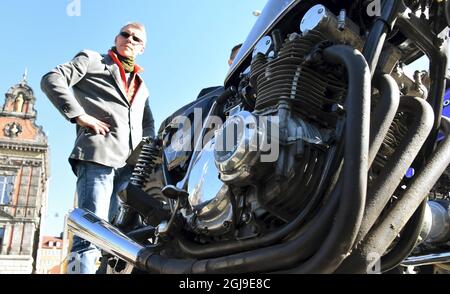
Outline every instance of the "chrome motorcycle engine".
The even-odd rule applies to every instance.
[[[334,25],[332,13],[322,7],[312,7],[313,13],[321,10],[322,14],[307,13],[301,25],[301,33],[291,33],[276,53],[271,36],[266,36],[256,45],[251,66],[243,77],[238,91],[243,100],[253,106],[253,111],[241,110],[230,116],[203,149],[197,158],[190,174],[188,188],[191,211],[185,210],[183,214],[190,230],[204,236],[221,236],[234,231],[234,238],[248,238],[258,234],[276,224],[288,222],[302,211],[307,215],[319,202],[317,195],[323,192],[316,188],[332,177],[329,172],[337,151],[336,141],[342,128],[340,122],[344,114],[343,107],[346,94],[346,81],[341,80],[345,73],[341,68],[329,65],[313,57],[315,50],[326,42],[362,44],[349,27],[344,33],[334,32],[329,26]]]
[[[225,233],[230,229],[233,216],[233,208],[231,204],[229,187],[222,182],[218,177],[219,173],[214,161],[214,152],[215,140],[214,138],[207,143],[198,156],[191,171],[188,183],[189,203],[192,208],[192,212],[182,211],[191,229],[198,233],[209,235],[220,235]]]
[[[217,133],[217,140],[214,153],[216,166],[218,167],[221,181],[238,186],[248,185],[256,175],[261,174],[261,170],[256,170],[262,167],[258,162],[272,162],[276,160],[277,154],[273,154],[272,158],[266,152],[278,153],[279,141],[279,129],[277,117],[258,116],[246,111],[242,111],[227,119]]]

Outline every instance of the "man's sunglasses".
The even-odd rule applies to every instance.
[[[126,39],[127,39],[131,36],[133,41],[141,44],[144,42],[141,39],[126,32],[123,31],[119,33],[119,35],[125,38]]]

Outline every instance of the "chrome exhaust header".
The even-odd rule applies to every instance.
[[[74,234],[90,242],[101,249],[109,253],[135,265],[138,263],[138,259],[139,253],[145,248],[131,239],[107,222],[101,219],[94,214],[86,210],[77,208],[70,212],[67,223],[70,231]]]
[[[435,264],[444,263],[450,263],[450,253],[446,252],[447,253],[429,254],[430,255],[416,256],[410,257],[404,260],[401,264],[401,265],[406,266],[419,266]]]

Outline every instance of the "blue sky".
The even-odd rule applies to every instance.
[[[2,59],[0,70],[0,104],[4,104],[4,95],[10,87],[20,82],[25,68],[28,68],[28,83],[33,89],[36,97],[37,123],[49,134],[51,173],[48,194],[48,206],[43,233],[51,235],[59,235],[63,228],[63,217],[73,205],[76,178],[72,173],[67,160],[73,145],[75,134],[75,127],[66,121],[50,103],[40,89],[40,80],[43,75],[57,65],[70,60],[79,50],[88,49],[104,52],[112,46],[114,38],[121,26],[127,22],[136,20],[143,23],[147,28],[149,41],[144,55],[138,57],[138,63],[145,68],[144,77],[151,93],[151,104],[157,127],[164,118],[196,97],[201,88],[222,84],[228,69],[227,62],[230,50],[235,44],[243,42],[257,18],[251,12],[263,9],[267,0],[130,0],[126,1],[112,0],[41,0],[37,1],[11,0],[2,0],[0,12],[0,34],[3,39],[0,46],[0,55]],[[66,6],[80,2],[80,16],[68,16]]]

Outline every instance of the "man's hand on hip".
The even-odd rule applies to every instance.
[[[84,114],[77,117],[76,118],[76,122],[79,126],[88,128],[92,130],[95,134],[100,134],[105,135],[110,131],[109,126],[110,128],[110,125],[97,119],[94,117],[87,114]]]

